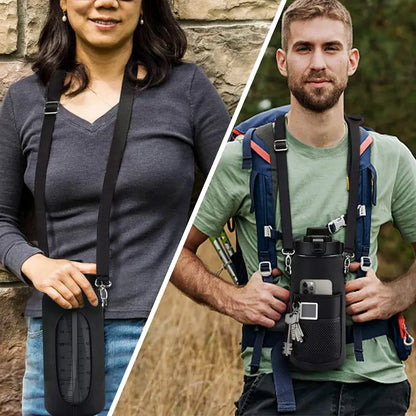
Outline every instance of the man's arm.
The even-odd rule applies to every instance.
[[[397,313],[405,310],[416,301],[416,260],[406,273],[391,282],[384,282],[380,281],[373,270],[368,271],[366,277],[353,280],[346,283],[346,297],[347,313],[351,315],[354,322],[363,322],[375,319],[387,319]],[[416,243],[412,243],[414,250],[416,254]]]
[[[186,241],[171,278],[173,284],[196,302],[204,304],[221,313],[229,316],[242,323],[261,325],[267,327],[273,327],[276,321],[280,320],[282,313],[286,311],[286,305],[289,299],[289,291],[273,284],[263,282],[262,277],[259,272],[254,273],[247,285],[238,287],[233,285],[218,278],[207,270],[196,254],[198,247],[207,239],[206,235],[193,226]]]

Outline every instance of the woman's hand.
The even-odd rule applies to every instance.
[[[90,263],[83,263],[59,259],[51,259],[41,254],[35,254],[25,261],[22,266],[21,270],[33,284],[35,288],[49,296],[53,300],[62,307],[66,309],[77,308],[82,307],[84,303],[82,293],[83,291],[90,303],[94,306],[98,306],[98,299],[91,285],[84,274],[96,274],[96,264]]]

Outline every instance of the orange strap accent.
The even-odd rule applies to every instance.
[[[240,132],[235,128],[232,130],[232,133],[236,135],[236,136],[241,135],[243,134]]]
[[[271,163],[270,156],[268,153],[253,141],[251,141],[251,148],[261,157],[268,163],[270,164]]]
[[[402,313],[399,313],[398,316],[399,327],[400,333],[402,339],[406,339],[408,334],[408,333],[406,328],[405,319]]]
[[[371,136],[369,134],[366,139],[361,143],[360,148],[360,156],[364,153],[367,148],[372,144],[373,140]],[[347,175],[347,189],[349,192],[350,186],[349,182],[349,178]]]
[[[360,148],[360,156],[364,153],[366,149],[370,146],[373,141],[373,140],[369,134],[366,139],[361,143]]]

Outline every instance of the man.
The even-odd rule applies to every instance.
[[[344,116],[344,93],[349,77],[356,72],[360,52],[352,47],[352,25],[349,13],[337,0],[297,0],[284,13],[282,25],[282,48],[277,51],[278,70],[288,79],[291,108],[286,119],[289,181],[294,239],[302,238],[307,227],[322,226],[346,211],[348,200],[345,181],[348,152],[348,134]],[[274,283],[265,283],[258,269],[255,216],[250,211],[250,171],[242,169],[242,141],[238,140],[227,145],[173,274],[172,282],[193,299],[233,318],[242,323],[272,328],[286,310],[289,297],[289,278],[279,270],[284,268],[281,240],[276,245],[279,269],[273,270]],[[409,150],[394,137],[370,132],[373,141],[371,161],[377,172],[378,194],[377,204],[372,211],[370,257],[373,265],[364,278],[354,279],[358,264],[352,263],[346,286],[346,311],[352,321],[358,323],[387,318],[408,308],[416,300],[416,263],[400,278],[390,283],[383,283],[377,277],[377,237],[381,225],[392,221],[405,239],[416,248],[416,163]],[[335,415],[404,415],[409,405],[410,389],[403,366],[390,339],[383,335],[363,341],[365,362],[355,361],[354,346],[348,343],[345,364],[338,370],[306,372],[293,369],[292,376],[297,408],[296,415],[320,416]],[[202,264],[195,254],[198,247],[208,236],[217,236],[230,217],[235,217],[239,241],[250,279],[245,286],[237,287],[215,278]],[[276,400],[272,371],[270,348],[263,348],[259,372],[250,374],[251,348],[246,348],[242,355],[245,366],[245,384],[242,396],[237,403],[237,415],[277,415]],[[344,241],[346,231],[342,230],[335,236],[337,240]],[[277,203],[277,226],[279,230],[280,210]]]

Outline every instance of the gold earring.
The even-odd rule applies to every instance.
[[[63,23],[67,22],[68,19],[67,18],[66,12],[64,11],[63,10],[62,22],[65,22]]]

